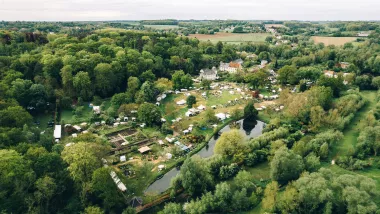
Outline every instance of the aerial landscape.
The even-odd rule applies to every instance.
[[[350,3],[331,4],[331,10],[326,9],[326,5],[315,3],[315,10],[298,0],[287,0],[289,5],[262,12],[260,8],[279,1],[273,0],[260,6],[244,0],[237,0],[235,7],[225,0],[205,2],[204,6],[181,2],[151,1],[131,2],[129,7],[116,0],[105,3],[86,1],[36,1],[44,3],[42,10],[24,0],[0,2],[0,107],[0,213],[44,213],[121,214],[148,213],[171,214],[234,213],[256,214],[261,213],[343,213],[380,214],[380,82],[380,20],[376,12],[380,3],[366,0],[356,14],[348,13],[355,7]],[[299,5],[295,9],[309,11],[304,14],[289,11],[295,4]],[[215,4],[215,11],[208,12],[202,8]],[[232,10],[225,14],[219,11],[228,7]],[[79,8],[69,7],[70,2]]]

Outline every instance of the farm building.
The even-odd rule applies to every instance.
[[[369,33],[361,32],[356,35],[359,37],[368,37],[369,35]]]
[[[243,61],[242,59],[237,59],[237,60],[229,62],[230,63],[226,63],[220,62],[219,70],[222,71],[226,71],[230,73],[236,73],[237,71],[242,69],[242,65]]]
[[[214,80],[218,79],[217,71],[215,67],[211,68],[213,69],[207,69],[209,68],[203,69],[201,69],[200,72],[199,79],[204,80],[202,79],[210,80]]]
[[[325,76],[330,78],[335,77],[336,77],[336,75],[334,71],[326,70],[325,69],[324,74]]]

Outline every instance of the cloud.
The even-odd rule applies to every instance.
[[[380,20],[380,13],[377,11],[380,7],[380,1],[376,0],[361,0],[360,2],[352,0],[320,0],[316,1],[312,0],[246,0],[172,0],[0,0],[0,20],[18,20],[61,21],[92,20],[125,20],[158,19],[172,18],[181,19],[232,19],[261,20],[265,19],[288,20]]]

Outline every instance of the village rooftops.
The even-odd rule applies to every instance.
[[[330,77],[335,77],[335,72],[330,70],[325,70],[324,73],[325,76]]]
[[[213,75],[217,73],[217,71],[215,67],[211,68],[213,69],[206,68],[201,70],[200,72],[204,74],[205,75]]]
[[[238,69],[241,68],[241,64],[234,62],[230,62],[229,65],[229,67],[236,68]]]

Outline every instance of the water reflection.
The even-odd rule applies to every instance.
[[[207,145],[196,154],[201,157],[206,158],[211,157],[214,153],[214,148],[217,140],[220,136],[221,133],[230,131],[231,129],[236,128],[240,130],[244,135],[247,140],[258,136],[262,134],[262,131],[264,127],[264,123],[260,121],[248,119],[243,119],[236,122],[236,124],[230,125],[232,124],[226,126],[220,130],[219,134],[214,135],[209,141]],[[147,188],[146,193],[161,193],[170,187],[171,178],[175,177],[179,172],[175,167],[167,173],[160,179],[156,181]]]

